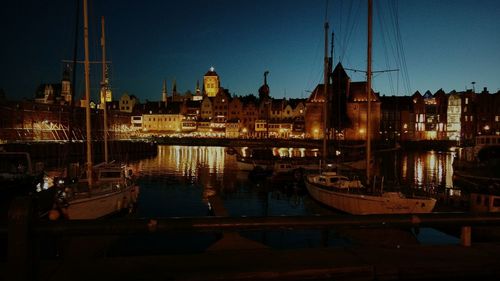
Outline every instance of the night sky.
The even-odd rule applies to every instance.
[[[201,82],[209,67],[213,66],[221,78],[221,86],[238,95],[256,94],[263,81],[263,72],[269,70],[268,80],[272,97],[283,98],[307,97],[316,84],[322,81],[323,45],[323,27],[326,11],[331,30],[335,32],[334,64],[340,61],[347,68],[364,70],[366,66],[366,0],[340,1],[330,0],[326,10],[326,1],[262,1],[258,0],[162,1],[101,0],[89,1],[90,15],[90,48],[92,60],[100,60],[100,16],[106,16],[107,58],[112,61],[111,79],[115,100],[125,92],[136,95],[141,101],[161,99],[162,80],[166,78],[169,89],[175,78],[179,92],[194,91],[197,79]],[[373,88],[384,95],[408,95],[416,91],[461,90],[472,87],[473,80],[477,91],[487,86],[491,93],[500,90],[500,1],[431,0],[419,1],[374,0],[374,37],[373,70],[380,70],[400,68],[399,72],[374,75]],[[11,99],[32,98],[39,83],[58,83],[61,79],[64,59],[72,60],[75,23],[75,0],[47,0],[33,1],[17,0],[2,4],[0,11],[0,33],[2,37],[0,45],[0,85]],[[97,96],[96,83],[100,78],[100,66],[96,64],[91,67],[91,78],[94,82],[93,97]],[[83,65],[78,65],[77,98],[81,98],[83,91]],[[79,29],[79,59],[83,59],[82,23]],[[353,81],[365,80],[363,73],[347,71]],[[404,53],[404,60],[398,59]]]

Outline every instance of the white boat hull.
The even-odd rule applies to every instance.
[[[347,213],[357,215],[380,214],[403,214],[428,213],[432,211],[437,200],[433,198],[407,198],[403,197],[397,192],[387,192],[380,196],[344,192],[327,190],[320,187],[316,184],[312,183],[307,178],[306,183],[306,187],[312,197],[323,204]]]
[[[69,201],[66,209],[67,215],[66,213],[67,218],[72,220],[77,219],[95,219],[116,213],[128,208],[137,201],[138,190],[138,186],[128,186],[121,189],[100,194],[96,194],[88,197],[82,197]]]

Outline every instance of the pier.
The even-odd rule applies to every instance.
[[[33,215],[36,205],[28,198],[16,198],[11,208],[7,227],[0,228],[0,234],[8,236],[8,260],[0,265],[1,271],[9,274],[7,280],[213,280],[435,280],[461,280],[465,279],[496,280],[500,277],[500,243],[472,243],[471,236],[474,227],[498,227],[500,223],[500,214],[436,213],[417,215],[329,216],[233,217],[159,218],[111,220],[65,221],[38,221]],[[45,237],[101,237],[123,235],[199,232],[220,233],[233,233],[250,230],[273,230],[292,231],[304,229],[313,229],[325,234],[331,229],[344,228],[382,229],[435,227],[452,226],[461,228],[461,243],[454,245],[411,245],[407,244],[389,245],[358,245],[334,248],[328,247],[327,235],[322,248],[286,249],[273,249],[254,242],[256,247],[242,247],[233,234],[218,241],[229,239],[234,243],[227,243],[222,247],[212,247],[201,253],[142,256],[108,256],[104,253],[87,256],[81,255],[76,256],[69,252],[56,259],[41,259],[38,244]]]

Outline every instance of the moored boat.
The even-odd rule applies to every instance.
[[[137,201],[139,188],[132,179],[131,174],[126,172],[126,167],[124,166],[112,163],[102,163],[93,167],[92,171],[95,176],[92,188],[89,188],[88,179],[84,173],[83,177],[74,183],[66,184],[60,182],[63,186],[56,198],[57,207],[67,219],[95,219],[110,215],[132,207]]]
[[[403,214],[428,213],[432,211],[436,203],[436,199],[427,197],[407,197],[400,192],[388,192],[370,193],[361,183],[359,179],[351,179],[345,176],[339,175],[334,172],[326,172],[319,174],[306,176],[305,185],[310,195],[316,200],[328,206],[347,213],[356,215],[379,214]]]
[[[370,191],[362,185],[358,179],[354,178],[349,178],[338,173],[328,172],[322,172],[315,174],[307,175],[305,183],[307,189],[312,198],[328,206],[344,212],[357,215],[380,214],[401,214],[428,213],[432,211],[436,203],[436,199],[424,196],[420,197],[408,197],[400,192],[388,192],[383,190],[383,183],[378,191]],[[366,90],[366,106],[367,110],[366,117],[366,149],[365,158],[367,164],[365,164],[367,186],[370,186],[371,176],[370,172],[371,168],[371,141],[370,143],[371,125],[370,115],[371,109],[371,100],[378,100],[371,87],[371,34],[372,2],[368,1],[368,56]],[[325,74],[324,85],[325,89],[324,92],[328,93],[327,89],[329,85],[328,63],[329,59],[327,56],[328,23],[325,23],[325,63],[324,68]],[[328,114],[326,105],[324,108],[324,115]],[[323,154],[326,155],[326,146],[325,144]],[[325,122],[324,127],[326,132],[327,127]]]
[[[85,73],[86,145],[86,168],[80,177],[70,183],[62,181],[58,182],[60,186],[54,205],[54,209],[49,214],[49,218],[54,220],[59,218],[62,214],[66,219],[95,219],[107,216],[128,208],[136,201],[139,190],[133,180],[131,170],[127,171],[126,166],[108,162],[107,139],[106,101],[104,103],[103,109],[104,123],[104,154],[105,162],[98,165],[93,166],[92,157],[90,107],[90,87],[89,68],[88,35],[87,1],[83,0],[83,8],[84,20]],[[108,90],[108,80],[105,75],[104,18],[102,18],[102,38],[103,56],[102,60],[103,68],[103,77],[101,87],[101,95],[104,98]]]

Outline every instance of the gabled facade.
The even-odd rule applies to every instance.
[[[213,103],[212,100],[214,99],[207,96],[204,96],[204,97],[201,103],[200,116],[203,119],[210,120],[212,119],[214,114],[213,111]]]
[[[133,95],[129,95],[126,93],[124,93],[121,97],[119,103],[119,110],[122,112],[126,112],[130,113],[133,112],[135,105],[139,103],[138,99]]]

